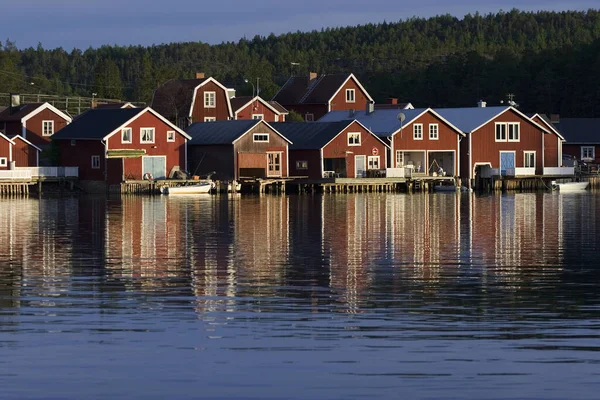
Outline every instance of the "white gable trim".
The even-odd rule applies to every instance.
[[[403,128],[419,118],[423,115],[428,112],[430,112],[440,120],[449,126],[460,136],[465,137],[466,135],[465,133],[445,119],[433,109],[431,108],[427,108],[421,113],[409,120],[404,122],[403,124]],[[401,131],[400,127],[399,129],[394,132],[393,132],[391,136],[394,136]]]
[[[19,135],[17,135],[13,138],[15,139],[19,139],[23,141],[27,144],[33,147],[40,152],[42,151],[42,149],[33,144],[25,138]]]
[[[356,120],[349,121],[349,122],[339,133],[334,136],[331,140],[321,147],[321,150],[327,146],[340,135],[343,131],[347,129],[355,122],[359,124],[360,126],[366,130],[368,134],[369,134],[375,138],[388,148],[390,148],[391,147],[387,144],[376,135],[369,129],[359,121],[355,119]],[[362,139],[361,142],[362,144]]]
[[[471,131],[471,133],[476,131],[482,127],[486,125],[506,112],[510,110],[514,111],[516,113],[524,119],[534,125],[541,129],[543,132],[550,133],[549,131],[538,124],[521,112],[515,108],[511,106],[510,106],[505,109],[491,118],[487,121]]]
[[[274,132],[290,144],[294,144],[293,143],[278,131],[275,129],[265,121],[263,120],[257,120],[256,119],[257,123],[253,125],[246,131],[235,139],[232,143],[233,144],[234,144],[247,134],[259,124],[263,123],[264,124],[268,127]]]
[[[157,112],[149,107],[144,108],[139,110],[140,112],[130,119],[102,138],[101,140],[108,143],[108,139],[117,133],[121,131],[121,129],[125,127],[130,124],[146,112],[150,112],[174,130],[189,140],[191,137],[186,133],[178,127],[169,121]]]
[[[353,79],[354,81],[363,93],[367,96],[368,100],[372,102],[374,101],[373,99],[354,75],[351,73],[343,83],[328,101],[328,104],[331,104],[331,102],[348,81],[348,80]]]
[[[21,119],[21,124],[25,124],[27,120],[28,120],[42,111],[48,109],[50,110],[64,119],[69,123],[72,122],[72,118],[63,112],[51,105],[52,104],[45,102],[47,103],[44,103],[40,106],[33,110]]]
[[[196,96],[198,89],[209,82],[213,82],[214,83],[225,92],[226,99],[228,108],[228,114],[230,118],[234,117],[230,100],[228,93],[228,89],[212,77],[205,79],[204,81],[194,88],[193,96],[189,113],[188,117],[192,118],[192,115],[196,100]]]
[[[543,118],[537,113],[531,117],[531,120],[537,116],[544,124],[545,125],[549,127],[560,139],[564,141],[565,140],[564,138],[557,129],[550,124],[547,123],[544,118]]]
[[[15,145],[15,142],[13,140],[6,136],[1,132],[0,133],[0,137],[4,138],[6,140],[13,145]]]
[[[274,112],[277,116],[283,114],[277,110],[266,101],[260,97],[256,96],[253,98],[241,107],[236,111],[235,112],[235,119],[237,119],[237,116],[239,112],[243,110],[255,101],[257,101],[257,100]]]

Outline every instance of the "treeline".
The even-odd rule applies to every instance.
[[[395,23],[386,23],[257,37],[212,46],[201,42],[176,43],[151,46],[105,46],[95,49],[66,51],[61,48],[47,50],[40,46],[19,50],[10,40],[0,45],[0,92],[20,92],[56,94],[106,97],[149,102],[154,88],[171,78],[192,78],[195,72],[203,72],[238,90],[238,94],[250,94],[253,88],[243,80],[259,81],[262,96],[269,99],[291,74],[354,72],[378,102],[393,96],[418,106],[472,106],[481,98],[498,105],[511,92],[523,110],[577,116],[600,117],[600,11],[594,10],[583,12],[524,12],[512,11],[486,15],[468,15],[461,19],[446,15],[427,19],[413,18]]]

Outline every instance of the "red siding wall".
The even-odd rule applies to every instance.
[[[346,165],[347,177],[354,178],[356,174],[354,161],[356,156],[363,155],[367,156],[366,162],[369,156],[376,155],[380,157],[379,164],[381,169],[386,169],[386,146],[366,129],[356,122],[354,122],[344,130],[323,148],[323,158],[346,158]],[[361,142],[360,146],[348,146],[348,132],[361,132]]]
[[[290,150],[290,176],[307,176],[311,179],[322,179],[322,167],[320,157],[320,150]],[[306,161],[308,165],[308,169],[296,169],[296,161]]]
[[[266,175],[267,165],[267,152],[281,152],[281,177],[288,177],[288,142],[273,130],[266,126],[266,124],[260,123],[236,141],[233,147],[233,151],[235,156],[235,179],[240,178],[240,168],[260,168],[264,169]],[[253,133],[269,133],[269,143],[253,142]]]
[[[263,114],[263,119],[267,122],[275,122],[275,113],[269,108],[259,101],[255,100],[249,105],[242,109],[238,110],[236,117],[239,120],[247,120],[252,119],[252,114]],[[283,122],[283,118],[279,117],[280,121],[277,122]]]
[[[7,170],[9,167],[11,158],[10,157],[10,150],[13,145],[7,140],[1,137],[0,138],[0,158],[6,158],[6,167],[0,167],[0,170]]]
[[[578,160],[581,160],[581,147],[595,147],[595,153],[594,151],[595,159],[592,163],[600,164],[600,145],[594,145],[592,144],[588,145],[574,144],[569,144],[565,143],[563,146],[563,155],[570,155],[574,157]]]
[[[226,92],[220,87],[213,82],[208,82],[197,89],[196,94],[195,101],[192,112],[192,122],[204,122],[204,117],[216,117],[216,120],[227,120],[230,118],[228,108],[229,99]],[[204,108],[204,91],[214,91],[216,96],[215,101],[215,108]]]
[[[358,84],[352,79],[349,79],[342,87],[339,91],[331,101],[331,110],[352,110],[350,109],[359,110],[366,110],[367,104],[368,99],[366,94],[360,89]],[[351,103],[346,102],[346,89],[355,89],[355,101]]]
[[[38,147],[49,144],[51,137],[42,135],[43,129],[43,120],[54,120],[54,131],[55,133],[67,125],[67,121],[49,109],[45,109],[26,121],[25,123],[26,129],[26,134],[25,138]],[[18,132],[19,135],[21,132]]]
[[[515,151],[515,163],[517,168],[524,166],[524,151],[536,151],[536,174],[542,175],[542,131],[528,120],[522,117],[513,111],[508,110],[473,133],[471,146],[472,146],[471,170],[477,162],[484,163],[489,162],[493,168],[500,168],[500,151]],[[520,142],[495,142],[495,122],[520,122]]]
[[[559,148],[561,145],[561,140],[554,132],[544,135],[544,167],[560,167],[562,163],[562,160],[559,160]],[[535,116],[534,121],[540,125],[546,127],[544,122],[539,116]],[[551,128],[546,128],[549,130]]]
[[[24,141],[18,138],[14,138],[15,145],[13,148],[12,153],[13,159],[16,163],[16,167],[36,167],[38,160],[38,150]]]
[[[76,140],[74,146],[71,145],[71,140],[56,140],[59,150],[59,166],[75,166],[79,167],[79,179],[84,181],[87,180],[94,180],[105,181],[105,175],[104,177],[106,159],[104,158],[105,148],[103,144],[98,140]],[[91,157],[94,155],[100,156],[100,169],[91,169]]]

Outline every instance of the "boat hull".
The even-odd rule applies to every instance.
[[[198,184],[185,186],[165,187],[162,189],[162,193],[167,195],[186,194],[205,194],[210,193],[211,189],[213,188],[213,184],[208,182]]]
[[[567,192],[584,191],[586,190],[589,184],[589,182],[569,182],[565,183],[558,183],[557,186],[559,191],[562,192]]]

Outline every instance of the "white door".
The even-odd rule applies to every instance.
[[[278,152],[273,152],[271,153],[267,153],[267,177],[282,177],[281,168],[281,163],[282,153]]]
[[[366,175],[366,156],[364,155],[359,155],[355,156],[355,177],[360,178],[365,177]]]

